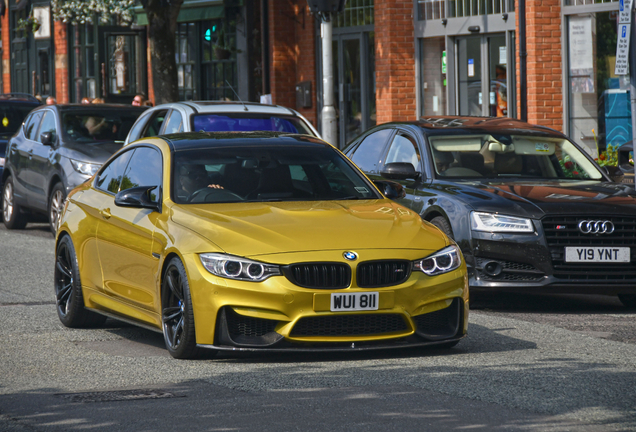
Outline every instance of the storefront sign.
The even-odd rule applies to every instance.
[[[594,70],[592,18],[588,16],[582,17],[571,17],[569,21],[569,27],[570,49],[569,55],[570,65],[570,74],[572,81],[572,91],[575,93],[594,93]]]

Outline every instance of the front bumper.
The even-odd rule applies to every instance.
[[[272,277],[260,283],[238,281],[216,277],[207,272],[200,263],[197,255],[190,255],[186,260],[194,313],[197,344],[203,347],[225,350],[272,350],[341,351],[396,348],[411,346],[435,345],[457,341],[466,334],[468,319],[468,287],[465,266],[447,274],[431,277],[415,271],[404,283],[390,287],[374,288],[360,288],[353,285],[339,290],[305,288],[295,285],[283,276]],[[331,312],[330,307],[331,293],[357,293],[361,292],[379,292],[379,302],[377,311]],[[356,280],[354,267],[352,281]]]
[[[535,222],[536,233],[527,234],[498,234],[473,232],[471,242],[472,255],[466,253],[470,290],[531,292],[540,293],[573,293],[610,295],[636,293],[636,234],[631,234],[636,223],[636,218],[610,217],[617,226],[616,234],[602,236],[598,235],[583,235],[576,233],[576,221],[587,217],[567,216],[547,217],[540,222]],[[630,247],[630,263],[569,263],[565,261],[565,248],[569,246],[588,247],[606,247],[617,246]],[[557,230],[556,225],[566,228]],[[598,216],[605,219],[609,216]]]

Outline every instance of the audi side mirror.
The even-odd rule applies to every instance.
[[[114,202],[116,206],[135,208],[144,208],[153,210],[161,213],[161,208],[160,199],[158,199],[152,191],[156,189],[159,190],[157,186],[143,186],[141,187],[136,187],[123,190],[116,194]]]
[[[374,183],[386,198],[395,200],[396,199],[404,198],[406,196],[406,192],[401,184],[392,181],[376,180],[372,183]]]
[[[43,132],[40,137],[40,140],[42,144],[48,146],[52,146],[54,143],[53,134],[50,132]]]
[[[619,167],[615,166],[605,166],[603,167],[602,167],[604,171],[610,178],[613,182],[620,183],[622,182],[625,175],[624,173]]]
[[[416,180],[420,177],[420,173],[417,172],[412,164],[407,162],[396,162],[392,163],[389,163],[385,165],[380,173],[382,177],[389,179],[401,180],[412,179]]]

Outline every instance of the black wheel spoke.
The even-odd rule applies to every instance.
[[[183,330],[183,316],[182,316],[174,328],[173,333],[171,340],[172,347],[177,347],[179,341],[179,337],[181,334]]]
[[[163,319],[164,323],[168,323],[180,316],[182,312],[180,307],[168,307],[163,310]]]
[[[72,278],[71,270],[66,266],[62,264],[60,259],[58,259],[58,261],[56,264],[57,269],[66,277],[70,279]]]
[[[183,301],[182,294],[178,291],[177,286],[173,280],[174,276],[172,272],[171,271],[168,275],[167,280],[168,285],[170,289],[174,295],[179,301]]]
[[[72,290],[72,283],[68,283],[59,289],[57,295],[57,299],[58,305],[61,305],[67,302],[70,297]]]

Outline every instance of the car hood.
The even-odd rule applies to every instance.
[[[527,181],[505,182],[486,181],[484,182],[470,182],[454,183],[452,188],[448,187],[454,194],[458,194],[474,209],[479,211],[492,212],[539,219],[546,214],[593,214],[632,215],[636,214],[636,191],[628,185],[608,182],[588,181],[551,181],[535,182]]]
[[[115,152],[122,148],[123,143],[106,142],[92,143],[86,143],[66,142],[60,149],[61,154],[69,158],[85,162],[102,164],[108,160]]]
[[[171,208],[173,221],[194,231],[211,241],[227,253],[240,256],[255,257],[260,255],[293,252],[328,250],[393,249],[419,249],[433,252],[443,248],[448,242],[444,235],[435,227],[422,221],[418,214],[389,200],[290,202],[193,205],[176,205]]]

